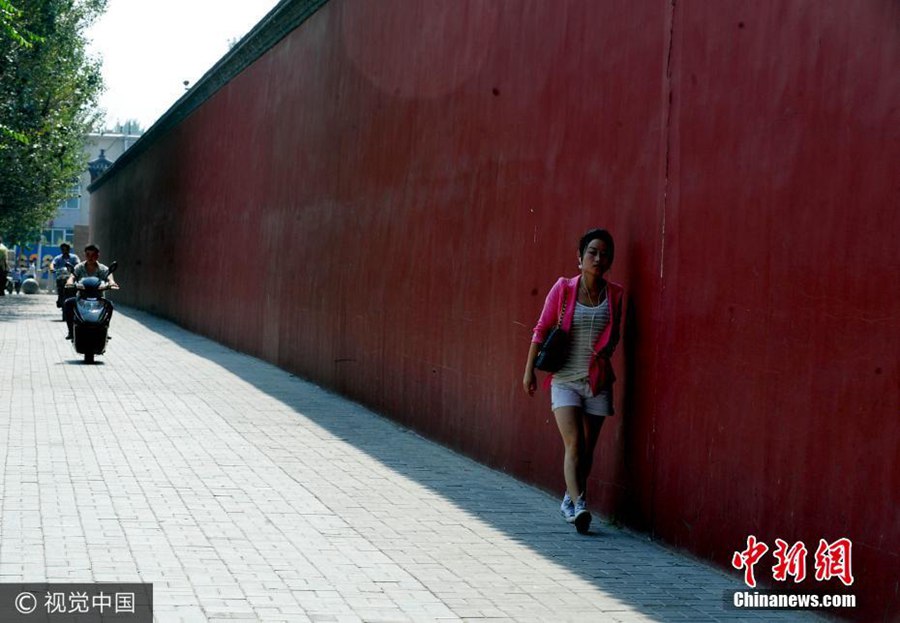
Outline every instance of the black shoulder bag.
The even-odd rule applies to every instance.
[[[567,360],[569,348],[569,336],[561,327],[565,311],[567,292],[563,286],[562,299],[562,305],[558,320],[558,324],[550,330],[540,347],[533,366],[542,371],[553,373],[561,369]]]

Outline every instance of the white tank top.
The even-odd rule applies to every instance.
[[[593,347],[598,338],[609,323],[610,317],[608,301],[608,297],[599,305],[593,308],[576,301],[573,322],[569,333],[570,341],[569,355],[565,364],[553,377],[555,381],[569,382],[587,379],[589,366],[593,353]]]

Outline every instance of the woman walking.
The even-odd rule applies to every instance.
[[[551,390],[551,407],[565,447],[563,472],[567,489],[559,509],[567,522],[574,523],[579,532],[587,532],[592,517],[586,506],[585,491],[593,460],[593,454],[604,419],[613,414],[613,400],[612,385],[615,379],[610,359],[619,340],[623,292],[622,286],[606,280],[605,275],[611,266],[614,256],[614,242],[610,233],[603,229],[592,229],[579,240],[578,255],[579,274],[570,278],[561,277],[547,294],[542,313],[534,329],[523,378],[523,389],[532,397],[536,391],[535,360],[541,345],[550,330],[558,324],[569,336],[568,355],[561,369],[547,377]]]

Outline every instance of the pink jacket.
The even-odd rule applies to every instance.
[[[608,293],[610,312],[610,322],[598,338],[593,348],[594,355],[589,366],[589,380],[595,396],[600,390],[610,387],[615,380],[610,358],[620,338],[620,329],[624,288],[619,284],[608,282]],[[542,343],[548,333],[558,322],[563,293],[565,291],[565,314],[562,320],[562,329],[569,333],[573,320],[580,275],[570,278],[560,277],[547,295],[541,315],[533,331],[532,343]],[[544,386],[548,388],[553,375],[549,373],[544,382]]]

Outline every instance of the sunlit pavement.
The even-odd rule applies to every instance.
[[[53,295],[0,297],[0,582],[153,582],[157,621],[429,621],[434,620],[583,621],[643,621],[820,620],[800,612],[741,611],[725,608],[725,592],[743,588],[734,578],[596,520],[592,536],[580,536],[558,516],[556,499],[438,446],[354,404],[271,366],[135,310],[118,309],[107,354],[86,366],[66,342]]]

